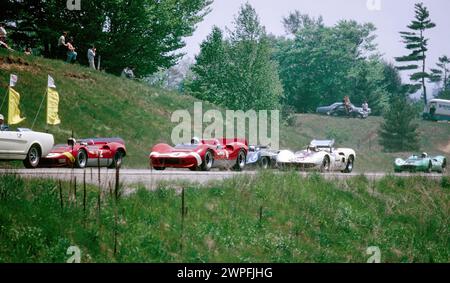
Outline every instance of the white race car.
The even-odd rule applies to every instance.
[[[54,145],[54,139],[53,135],[39,132],[35,132],[29,129],[22,129],[24,128],[13,131],[5,130],[0,132],[0,160],[23,160],[24,166],[27,168],[35,168],[38,166],[42,156],[47,156],[50,152]]]
[[[288,150],[284,150],[279,153],[277,157],[277,163],[280,168],[285,168],[290,166],[294,166],[303,169],[317,169],[322,172],[339,171],[346,173],[351,173],[353,170],[356,154],[354,150],[346,148],[334,148],[334,140],[313,140],[306,150],[300,151],[295,153]]]

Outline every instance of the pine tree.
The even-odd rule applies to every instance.
[[[450,60],[447,56],[443,56],[438,59],[440,61],[436,64],[437,66],[438,67],[430,70],[431,72],[430,81],[436,83],[442,83],[442,89],[440,89],[444,92],[449,89],[450,65]]]
[[[390,108],[384,113],[384,121],[379,132],[380,138],[380,143],[387,152],[393,152],[418,150],[419,146],[418,145],[417,133],[418,125],[414,122],[415,112],[412,106],[408,103],[406,95],[398,95],[391,98]]]
[[[398,63],[411,63],[413,64],[400,66],[397,69],[402,70],[416,71],[410,76],[410,80],[417,83],[411,86],[411,92],[417,92],[422,86],[424,101],[427,105],[427,98],[426,79],[430,77],[430,74],[426,72],[426,53],[428,50],[428,40],[430,39],[425,38],[425,32],[429,29],[433,28],[437,25],[431,21],[429,12],[422,2],[415,5],[415,18],[408,27],[411,31],[400,32],[406,46],[406,49],[410,50],[411,54],[401,57],[395,58]]]

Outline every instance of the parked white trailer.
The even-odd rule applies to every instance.
[[[440,121],[450,121],[450,100],[437,99],[433,99],[429,101],[424,110],[423,117],[425,120]]]

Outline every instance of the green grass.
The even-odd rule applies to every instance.
[[[153,192],[138,188],[136,192],[120,199],[117,206],[108,192],[102,202],[102,208],[99,218],[96,208],[98,190],[94,187],[88,187],[86,215],[82,205],[83,193],[78,184],[77,203],[68,201],[69,184],[63,183],[64,207],[61,211],[58,184],[52,181],[39,180],[25,181],[15,176],[0,176],[0,262],[66,262],[68,246],[76,245],[82,250],[81,262],[366,262],[369,257],[366,253],[367,247],[376,246],[380,248],[382,262],[450,262],[449,218],[450,210],[450,180],[447,176],[438,181],[432,181],[420,177],[406,178],[387,177],[377,182],[370,182],[363,176],[344,181],[326,181],[314,173],[305,179],[294,173],[283,174],[261,173],[257,179],[237,178],[211,184],[206,187],[191,185],[185,191],[187,213],[184,223],[183,240],[181,240],[181,196],[174,186],[164,186]],[[117,229],[118,241],[117,252],[114,256],[113,229]],[[179,249],[182,241],[184,250]]]
[[[10,73],[19,74],[19,82],[16,88],[22,96],[21,105],[22,113],[27,119],[20,127],[31,127],[33,121],[46,90],[47,74],[53,75],[60,94],[60,116],[63,123],[56,127],[50,127],[48,131],[54,135],[58,143],[65,142],[73,130],[75,137],[122,137],[126,142],[129,153],[124,166],[134,168],[146,168],[148,164],[148,155],[152,146],[159,142],[171,143],[170,135],[176,124],[171,122],[171,116],[174,111],[181,109],[187,109],[192,112],[195,99],[189,96],[150,87],[142,83],[91,70],[83,66],[65,64],[61,61],[49,60],[0,50],[0,86],[6,91]],[[339,146],[355,148],[358,155],[356,171],[360,172],[393,170],[393,158],[400,155],[405,157],[412,153],[390,154],[382,153],[382,149],[378,144],[378,129],[382,119],[378,117],[372,117],[366,120],[324,117],[316,115],[298,115],[297,123],[291,127],[281,124],[281,147],[299,151],[309,143],[311,139],[335,138]],[[420,121],[420,138],[422,150],[434,154],[450,155],[450,125]],[[35,130],[46,131],[44,110],[38,117]],[[213,105],[204,102],[204,111],[218,108]],[[6,112],[5,106],[1,111]],[[2,164],[3,168],[9,164]],[[19,162],[15,166],[21,166]]]

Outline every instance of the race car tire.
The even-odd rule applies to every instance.
[[[442,167],[439,173],[443,173],[442,174],[446,173],[447,167],[447,162],[445,158],[442,165]]]
[[[354,166],[354,157],[352,156],[350,156],[345,169],[343,172],[344,173],[352,173]]]
[[[159,171],[163,171],[167,168],[163,167],[155,167],[154,165],[153,169]]]
[[[233,168],[236,171],[242,171],[244,169],[246,162],[246,156],[245,151],[241,149],[238,154],[236,161],[236,163]]]
[[[115,153],[113,160],[113,161],[109,167],[110,169],[121,168],[123,162],[123,158],[124,154],[123,151],[119,150]]]
[[[260,164],[259,164],[261,168],[262,169],[266,170],[269,169],[270,165],[271,165],[270,162],[270,158],[268,157],[262,157],[260,161]]]
[[[330,160],[328,156],[325,156],[325,157],[321,165],[320,170],[322,173],[329,172],[330,170]]]
[[[432,173],[432,164],[430,160],[428,167],[425,172],[429,174],[430,173]]]
[[[76,168],[78,168],[82,169],[86,168],[88,161],[88,156],[87,152],[83,149],[81,149],[77,152],[76,161],[75,159],[75,164]]]
[[[214,161],[214,156],[212,152],[213,151],[208,150],[205,154],[203,161],[201,165],[201,170],[207,172],[205,171],[210,171],[213,165]]]
[[[33,144],[27,154],[26,158],[23,162],[24,166],[29,169],[34,169],[38,167],[41,157],[41,151],[39,145],[35,144],[34,146]]]

